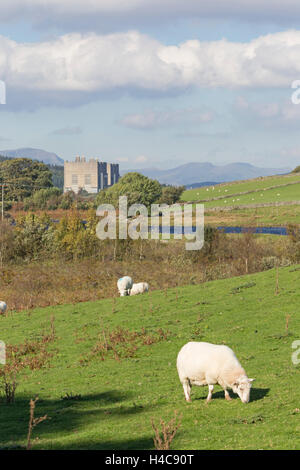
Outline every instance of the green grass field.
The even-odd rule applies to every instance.
[[[266,189],[255,193],[245,194],[243,195],[226,197],[226,199],[222,200],[214,201],[210,201],[205,203],[205,208],[218,207],[227,205],[230,206],[236,206],[254,204],[275,203],[279,202],[296,201],[300,201],[300,182],[299,184],[295,184],[278,188],[270,189]]]
[[[51,315],[55,316],[56,340],[48,345],[53,354],[49,365],[37,370],[24,370],[19,377],[15,403],[7,405],[2,397],[0,403],[0,448],[26,444],[30,397],[40,396],[36,406],[36,416],[48,415],[49,419],[37,426],[33,431],[34,449],[153,449],[153,434],[151,419],[158,423],[159,419],[171,420],[175,410],[182,415],[182,424],[172,444],[171,449],[299,449],[300,413],[299,365],[292,364],[292,342],[300,339],[300,267],[288,267],[279,269],[279,294],[275,295],[276,272],[272,270],[257,274],[155,292],[141,296],[121,298],[54,307],[13,314],[0,318],[0,340],[14,344],[38,339],[43,331],[49,329]],[[207,387],[193,387],[192,392],[192,403],[185,404],[182,387],[177,376],[176,357],[180,348],[190,340],[224,343],[232,347],[250,377],[255,377],[250,403],[245,405],[231,391],[232,402],[226,401],[220,387],[216,386],[211,404],[206,405]],[[138,332],[143,328],[147,335],[158,338],[158,329],[162,329],[161,340],[152,344],[135,343],[136,349],[125,355],[126,344],[120,344],[118,352],[121,357],[118,361],[111,350],[106,352],[104,359],[90,354],[102,332],[111,332],[119,327]],[[291,315],[286,329],[286,316]]]
[[[300,181],[300,174],[291,174],[286,176],[276,176],[246,180],[242,182],[233,182],[225,184],[194,189],[185,191],[181,198],[184,202],[208,199],[215,197],[226,196],[226,199],[222,200],[206,202],[205,206],[210,207],[215,207],[222,206],[226,204],[231,205],[236,205],[257,204],[270,202],[274,202],[300,200],[300,184],[291,184]],[[239,193],[261,189],[261,192],[252,193],[244,195]],[[284,185],[288,184],[291,186],[269,189],[274,186]],[[233,196],[236,194],[241,194],[238,196]]]
[[[276,205],[270,207],[246,208],[236,208],[230,211],[222,211],[220,207],[220,211],[211,211],[207,210],[205,214],[205,220],[208,225],[242,226],[286,226],[289,224],[295,224],[300,225],[300,205],[294,205],[274,206]]]

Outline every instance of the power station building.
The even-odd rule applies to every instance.
[[[101,190],[111,186],[116,183],[117,183],[120,177],[119,170],[119,164],[101,162],[96,159],[92,158],[88,161],[83,157],[77,156],[74,161],[71,162],[65,161],[64,166],[64,192],[71,191],[78,193],[80,189],[84,189],[89,193],[97,193]]]

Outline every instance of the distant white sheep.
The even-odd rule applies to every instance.
[[[6,309],[7,309],[7,305],[4,301],[0,301],[0,315],[5,313]]]
[[[224,389],[226,401],[231,399],[227,389],[231,388],[233,392],[238,394],[243,403],[248,403],[250,398],[250,390],[254,379],[249,379],[232,350],[228,347],[224,345],[217,345],[204,342],[190,342],[183,346],[178,355],[177,360],[177,367],[179,378],[183,386],[186,401],[191,402],[190,395],[192,385],[196,385],[201,386],[208,385],[209,391],[207,398],[207,402],[211,401],[214,384],[218,384]]]
[[[135,295],[144,293],[149,291],[149,284],[145,282],[140,282],[142,283],[134,283],[130,291],[130,295]]]
[[[133,284],[133,282],[132,278],[128,276],[124,276],[118,280],[117,285],[120,295],[120,296],[124,296],[129,295]]]

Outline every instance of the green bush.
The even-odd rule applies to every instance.
[[[118,183],[107,189],[99,192],[95,200],[96,205],[108,203],[116,207],[118,206],[119,198],[121,196],[127,196],[128,200],[128,206],[136,203],[143,204],[148,208],[162,196],[162,188],[159,182],[151,179],[136,172],[131,173],[128,173],[121,178]]]
[[[179,201],[182,194],[186,187],[182,186],[165,186],[163,187],[162,188],[162,193],[158,201],[159,204],[166,204],[171,205]]]
[[[45,257],[51,253],[53,245],[53,227],[48,216],[43,216],[39,217],[34,214],[28,214],[28,215],[19,219],[15,229],[14,252],[16,258],[20,258],[26,261],[32,260],[41,258],[42,253]]]
[[[300,165],[296,167],[292,172],[293,173],[299,173],[300,171]]]
[[[37,191],[30,198],[26,198],[24,202],[24,210],[35,209],[50,209],[50,207],[56,209],[59,205],[62,192],[59,188],[52,187],[50,188],[44,188]]]

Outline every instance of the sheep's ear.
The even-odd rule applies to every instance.
[[[252,383],[252,382],[256,380],[254,378],[250,378],[247,380],[250,380],[248,381]]]

